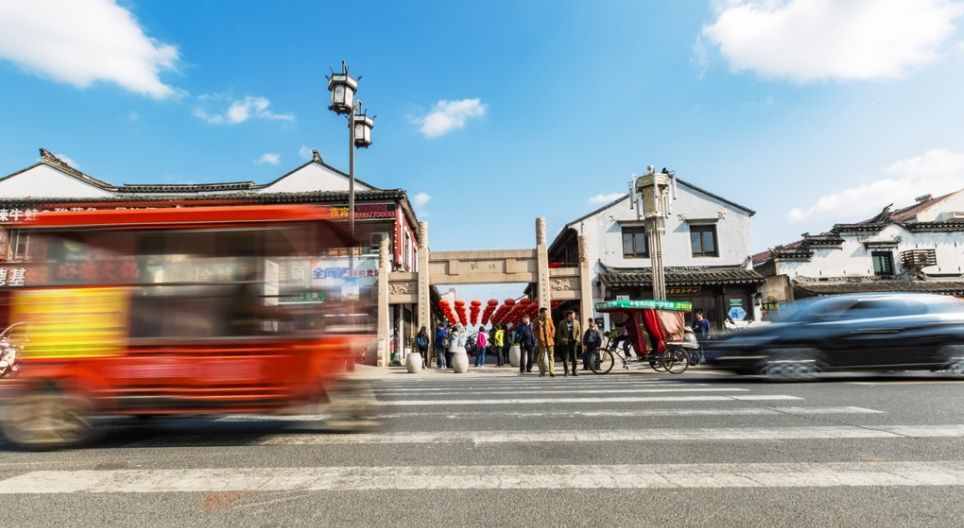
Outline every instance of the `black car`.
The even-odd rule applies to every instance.
[[[781,378],[809,378],[822,371],[847,370],[947,370],[957,374],[964,374],[964,302],[956,298],[937,295],[897,293],[877,293],[873,294],[855,294],[816,298],[793,303],[781,309],[769,324],[744,330],[704,343],[704,353],[707,363],[717,368],[743,374],[761,374]]]

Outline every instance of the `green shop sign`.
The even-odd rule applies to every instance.
[[[685,301],[666,301],[647,299],[645,300],[617,300],[600,302],[595,305],[596,310],[601,312],[625,309],[652,309],[678,311],[692,311],[692,303]]]

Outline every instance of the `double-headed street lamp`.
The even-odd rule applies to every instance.
[[[372,130],[374,126],[374,116],[369,116],[363,111],[361,103],[356,97],[358,82],[362,77],[355,78],[350,75],[347,64],[342,60],[341,65],[341,71],[327,76],[330,95],[330,102],[329,109],[337,114],[347,116],[349,135],[349,222],[352,236],[355,232],[355,201],[354,152],[355,148],[368,148],[372,142]]]

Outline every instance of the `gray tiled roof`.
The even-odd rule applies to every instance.
[[[850,293],[896,292],[918,292],[941,293],[960,295],[964,294],[964,280],[948,281],[913,280],[909,279],[894,279],[892,280],[835,281],[822,282],[816,281],[794,281],[794,289],[800,293],[814,295],[826,295]]]
[[[764,282],[764,277],[755,271],[745,269],[741,266],[667,266],[665,270],[666,284],[672,286],[725,285],[758,284]],[[599,277],[605,285],[612,287],[627,286],[648,286],[652,284],[652,268],[610,268],[603,265],[603,270]]]

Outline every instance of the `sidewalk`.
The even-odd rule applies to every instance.
[[[439,379],[444,377],[465,378],[519,377],[518,368],[509,366],[499,367],[488,365],[483,368],[470,367],[469,372],[460,374],[454,372],[450,369],[441,370],[434,368],[422,370],[416,373],[408,373],[405,367],[400,366],[384,367],[377,367],[365,365],[356,365],[356,370],[352,377],[359,379],[376,380],[408,379],[417,378]],[[697,366],[689,369],[681,375],[673,375],[662,372],[653,371],[647,367],[633,368],[629,370],[614,369],[610,375],[617,374],[650,377],[675,377],[684,378],[691,373],[697,375],[720,375],[724,373],[702,366]],[[608,375],[596,375],[589,371],[579,371],[579,376],[587,376],[595,378],[604,378]],[[561,363],[556,364],[556,378],[564,377]],[[528,376],[538,377],[538,372],[535,367]]]

